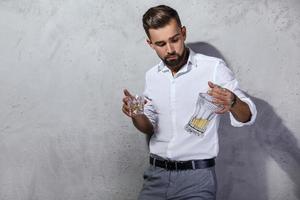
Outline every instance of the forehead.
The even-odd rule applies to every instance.
[[[172,19],[169,24],[161,28],[155,29],[149,29],[149,33],[150,37],[149,39],[153,42],[160,41],[166,41],[175,35],[179,33],[180,33],[180,28],[177,23],[176,20]]]

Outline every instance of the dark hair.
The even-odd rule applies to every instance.
[[[165,5],[160,5],[158,6],[152,7],[146,11],[146,12],[143,16],[143,26],[146,33],[150,40],[149,29],[156,29],[161,28],[165,26],[173,19],[175,19],[179,27],[180,26],[181,28],[181,22],[178,14],[177,11],[170,7]]]

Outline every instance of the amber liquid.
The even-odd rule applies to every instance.
[[[200,118],[199,119],[195,118],[191,120],[190,125],[195,128],[199,130],[205,130],[209,122],[209,120]]]
[[[134,104],[133,104],[131,108],[131,112],[134,114],[139,114],[143,112],[143,105],[138,103]]]

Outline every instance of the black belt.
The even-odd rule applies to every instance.
[[[183,170],[198,169],[202,169],[212,167],[215,165],[215,160],[214,158],[208,159],[198,160],[182,161],[178,161],[164,160],[156,158],[150,157],[150,164],[155,166],[169,170]]]

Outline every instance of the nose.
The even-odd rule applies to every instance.
[[[167,43],[166,47],[167,45],[167,53],[170,54],[174,53],[174,48],[172,44],[168,43]]]

